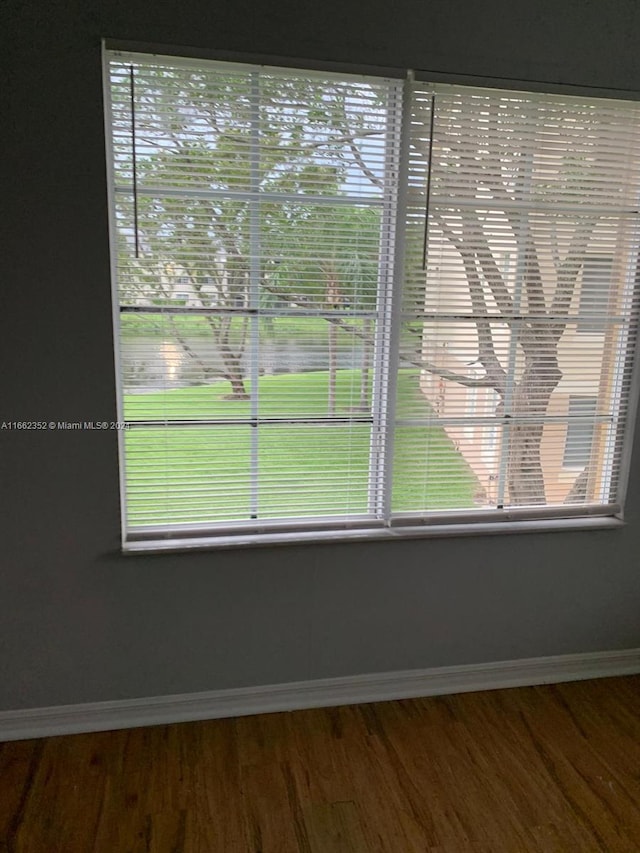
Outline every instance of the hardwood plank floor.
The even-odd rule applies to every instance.
[[[275,714],[0,744],[0,851],[7,853],[377,853],[513,853],[536,851],[547,853],[638,853],[640,849],[640,678],[634,677]]]

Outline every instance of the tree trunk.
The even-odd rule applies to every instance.
[[[577,477],[571,489],[564,500],[564,505],[578,504],[582,504],[586,502],[588,494],[589,474],[589,469],[585,468]]]
[[[546,503],[544,478],[541,457],[541,445],[543,430],[542,425],[520,425],[511,426],[509,434],[509,445],[507,469],[507,479],[508,503],[515,506],[530,505],[542,505]]]
[[[231,318],[225,317],[220,324],[217,333],[217,343],[224,367],[223,375],[231,384],[232,393],[224,398],[231,400],[246,400],[250,398],[245,388],[242,367],[242,356],[246,339],[246,321],[242,330],[240,343],[234,348],[231,337]]]
[[[234,400],[246,400],[250,399],[245,387],[240,358],[228,348],[221,346],[220,349],[224,366],[224,378],[228,380],[231,386],[231,394],[226,396],[225,399]]]
[[[239,374],[233,374],[226,377],[229,381],[232,389],[232,393],[226,396],[225,399],[234,400],[249,400],[250,398],[246,390],[243,377]]]
[[[511,506],[546,505],[545,485],[541,455],[541,447],[544,427],[543,423],[516,423],[511,424],[508,435],[507,476],[507,493],[504,500]],[[557,362],[557,344],[553,339],[543,340],[547,330],[537,331],[536,351],[525,347],[525,366],[521,380],[514,386],[511,413],[514,418],[529,416],[542,419],[546,413],[551,396],[563,376]]]
[[[247,400],[250,398],[245,388],[240,357],[227,346],[220,344],[220,351],[224,366],[223,376],[230,382],[232,393],[226,396],[225,399],[234,400]]]

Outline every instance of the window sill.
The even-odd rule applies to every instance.
[[[620,517],[602,516],[554,519],[506,520],[475,523],[424,524],[411,526],[314,531],[306,531],[240,534],[220,536],[189,537],[165,539],[160,538],[124,543],[122,550],[126,556],[144,553],[183,553],[197,551],[290,545],[311,545],[369,541],[391,541],[468,536],[566,532],[573,531],[619,529],[626,525]]]

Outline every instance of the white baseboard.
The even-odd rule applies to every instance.
[[[109,730],[181,722],[323,707],[553,683],[640,673],[640,648],[626,650],[566,655],[332,678],[263,686],[236,688],[197,693],[135,699],[108,701],[0,712],[0,741]]]

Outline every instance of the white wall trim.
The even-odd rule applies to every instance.
[[[0,712],[0,741],[99,731],[303,709],[534,685],[640,673],[640,648],[626,650],[588,653],[352,676],[137,699],[107,701]]]

